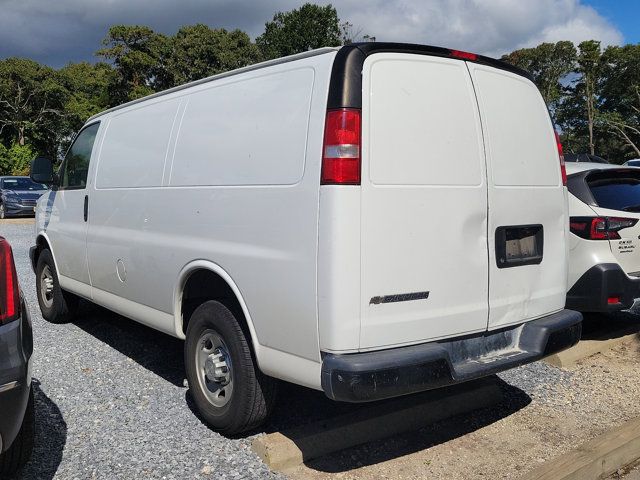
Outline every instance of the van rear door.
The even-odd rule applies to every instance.
[[[493,329],[530,320],[562,309],[565,302],[567,274],[567,250],[568,220],[566,194],[562,179],[557,146],[553,126],[545,104],[536,86],[525,77],[500,69],[475,63],[468,62],[478,100],[483,129],[487,159],[489,212],[488,226],[489,254],[489,315],[488,328]]]
[[[471,77],[464,61],[441,57],[403,53],[376,53],[365,58],[362,76],[361,279],[361,350],[425,341],[486,330],[488,314],[487,187],[481,123]]]

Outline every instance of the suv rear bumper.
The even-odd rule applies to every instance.
[[[583,274],[567,293],[566,308],[572,309],[584,312],[613,312],[629,308],[634,304],[634,299],[640,297],[640,278],[630,278],[617,263],[607,263],[593,266]],[[619,302],[609,304],[608,299],[612,297],[619,297]]]
[[[580,340],[582,315],[576,311],[564,310],[559,312],[518,326],[457,339],[378,351],[345,355],[323,354],[321,384],[326,396],[334,400],[350,402],[364,402],[378,400],[446,386],[471,380],[529,363],[572,346]]]

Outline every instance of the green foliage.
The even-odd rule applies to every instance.
[[[29,173],[31,162],[36,155],[31,146],[27,144],[21,145],[14,142],[8,150],[4,145],[0,144],[0,175],[28,175]]]
[[[168,78],[164,63],[164,61],[170,48],[170,41],[166,36],[156,33],[150,27],[135,25],[115,25],[110,28],[107,36],[103,41],[104,47],[95,54],[113,62],[117,74],[110,85],[109,94],[116,103],[120,103],[142,97],[152,93],[158,89],[167,88]]]
[[[45,150],[52,145],[49,140],[56,132],[59,119],[63,113],[63,106],[69,92],[58,82],[56,71],[31,60],[16,58],[8,58],[0,62],[0,133],[6,144],[16,142],[22,146],[27,140]]]
[[[260,51],[245,32],[238,30],[228,31],[224,29],[212,29],[203,23],[197,25],[182,27],[172,39],[172,47],[169,57],[166,62],[168,72],[174,84],[181,84],[252,64],[258,62],[261,58]]]
[[[0,175],[9,175],[12,168],[12,164],[8,154],[8,149],[0,142]]]
[[[517,50],[503,57],[502,59],[531,73],[545,100],[549,106],[554,106],[562,97],[564,90],[561,82],[575,67],[577,52],[573,44],[568,41],[561,41],[557,43],[543,43],[533,48],[526,48]]]
[[[342,32],[336,9],[332,5],[322,6],[306,3],[301,7],[288,12],[279,12],[274,15],[273,20],[265,24],[265,32],[256,39],[256,43],[262,52],[263,56],[268,59],[276,58],[306,51],[312,49],[328,46],[337,46],[341,44],[342,38]]]

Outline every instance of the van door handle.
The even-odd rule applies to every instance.
[[[84,220],[86,223],[88,216],[88,195],[85,195],[84,200]]]

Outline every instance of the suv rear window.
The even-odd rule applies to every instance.
[[[640,175],[627,174],[622,172],[607,176],[599,175],[594,178],[588,178],[587,183],[595,200],[600,207],[609,209],[627,211],[640,212]]]

